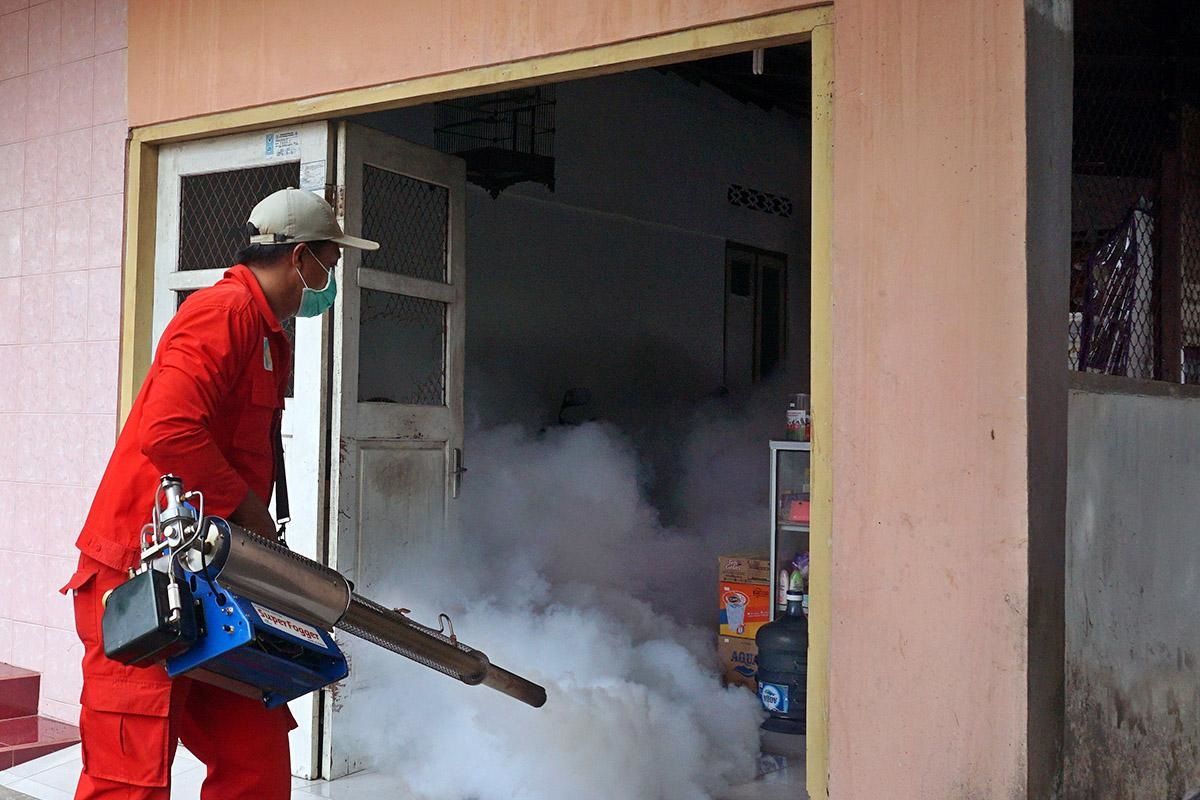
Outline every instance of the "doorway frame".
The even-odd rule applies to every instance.
[[[526,86],[601,76],[754,49],[812,42],[811,154],[811,384],[813,427],[810,599],[810,640],[808,684],[807,788],[812,797],[826,797],[828,780],[828,672],[832,614],[830,608],[833,397],[832,366],[832,221],[833,5],[818,6],[666,33],[613,44],[368,87],[132,128],[127,145],[118,392],[118,420],[124,422],[151,360],[158,163],[158,148],[165,144],[385,110]]]

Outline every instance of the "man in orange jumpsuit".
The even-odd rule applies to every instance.
[[[296,724],[285,707],[268,710],[260,702],[188,678],[169,679],[163,667],[132,668],[106,658],[100,633],[103,594],[128,579],[128,570],[139,563],[139,531],[150,518],[158,477],[171,472],[204,494],[206,512],[228,518],[262,536],[276,539],[276,527],[267,507],[275,477],[275,426],[279,426],[291,363],[291,348],[279,321],[292,316],[315,316],[329,308],[337,291],[333,271],[340,255],[339,245],[375,250],[377,243],[344,235],[326,201],[309,192],[288,188],[263,199],[249,216],[250,244],[218,283],[187,298],[162,335],[151,367],[122,430],[76,545],[81,553],[77,570],[63,591],[73,590],[77,630],[84,645],[81,727],[83,766],[75,800],[161,800],[169,797],[170,767],[179,741],[208,766],[202,800],[285,800],[290,794],[289,732]]]

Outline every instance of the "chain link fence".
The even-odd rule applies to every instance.
[[[1181,92],[1181,38],[1173,35],[1170,14],[1119,15],[1094,13],[1099,7],[1083,1],[1077,6],[1072,183],[1072,244],[1071,291],[1068,324],[1068,364],[1071,369],[1151,380],[1200,383],[1200,181],[1197,177],[1200,141],[1195,107]]]
[[[1183,108],[1181,129],[1180,190],[1180,259],[1182,278],[1181,307],[1182,349],[1182,378],[1185,383],[1200,384],[1200,106],[1189,104]]]
[[[1069,353],[1074,369],[1143,378],[1155,376],[1157,329],[1160,313],[1157,292],[1155,235],[1160,205],[1160,179],[1166,120],[1155,91],[1164,84],[1163,62],[1134,46],[1139,37],[1116,37],[1112,31],[1081,27],[1076,40],[1072,190],[1072,286]]]

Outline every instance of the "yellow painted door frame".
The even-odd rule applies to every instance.
[[[828,797],[829,653],[832,628],[831,586],[832,562],[832,438],[833,434],[832,313],[832,266],[831,256],[833,191],[833,24],[818,25],[812,33],[811,119],[811,347],[810,388],[813,413],[812,489],[810,520],[810,640],[808,662],[806,785],[811,798]]]
[[[523,86],[598,76],[765,47],[812,41],[811,388],[814,420],[811,597],[808,703],[808,790],[813,797],[826,797],[828,745],[828,656],[831,627],[830,580],[832,388],[831,297],[833,5],[822,5],[587,49],[330,94],[134,128],[128,141],[119,382],[119,414],[123,422],[151,360],[158,160],[158,148],[167,143],[390,109]]]

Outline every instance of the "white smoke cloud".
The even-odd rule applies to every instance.
[[[546,686],[550,700],[535,710],[488,689],[469,687],[376,648],[355,655],[354,670],[377,677],[357,690],[375,718],[360,729],[374,769],[401,777],[412,796],[426,800],[609,800],[706,800],[725,787],[754,778],[761,711],[750,691],[720,686],[715,657],[715,555],[729,539],[729,532],[665,527],[638,480],[642,468],[633,445],[610,426],[592,424],[531,435],[514,426],[471,434],[472,467],[461,499],[463,536],[455,545],[408,559],[390,586],[370,588],[373,599],[410,606],[416,619],[431,623],[440,611],[451,613],[460,640],[487,653],[493,662]],[[736,474],[712,472],[714,453],[697,444],[687,459],[709,478],[680,471],[683,494],[720,495],[715,485],[735,482]],[[753,443],[766,470],[761,439]],[[700,617],[704,625],[682,624]]]

